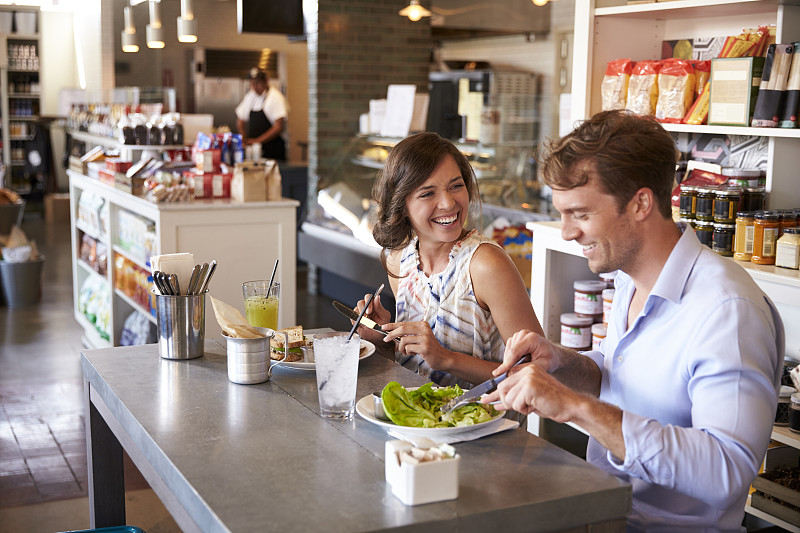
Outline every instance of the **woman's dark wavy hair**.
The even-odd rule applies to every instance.
[[[671,198],[674,182],[677,151],[672,137],[653,117],[637,115],[631,112],[615,110],[601,112],[582,123],[573,131],[559,140],[548,142],[544,148],[541,163],[540,177],[544,183],[556,189],[570,189],[582,186],[588,182],[590,169],[596,171],[605,192],[615,197],[621,212],[640,188],[646,187],[652,189],[658,210],[664,217],[671,218]]]
[[[468,216],[468,224],[478,220],[480,212],[480,200],[477,181],[473,170],[467,159],[452,142],[432,132],[426,132],[407,137],[392,148],[386,161],[373,186],[372,195],[378,206],[373,232],[373,236],[378,244],[383,247],[381,255],[381,263],[390,276],[398,277],[388,270],[386,263],[387,250],[391,251],[405,247],[413,237],[413,229],[405,210],[407,198],[428,179],[445,157],[449,155],[454,159],[466,184],[470,205]]]

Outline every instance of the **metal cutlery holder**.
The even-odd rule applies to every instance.
[[[204,352],[205,318],[205,298],[206,292],[195,295],[180,295],[176,296],[156,294],[156,312],[158,335],[159,354],[162,358],[174,360],[191,359],[202,356]]]

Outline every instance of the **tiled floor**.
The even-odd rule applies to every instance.
[[[88,526],[87,473],[82,379],[80,367],[81,329],[73,315],[69,224],[46,225],[39,214],[33,213],[25,216],[23,229],[30,239],[35,239],[45,257],[42,299],[38,305],[14,308],[0,306],[0,533],[16,531],[33,531],[43,509],[57,509],[57,513],[65,513],[63,505],[55,506],[47,503],[72,499],[79,508],[77,514],[86,517],[86,524],[64,525],[62,529],[80,529]],[[339,324],[342,319],[333,309],[328,298],[309,295],[305,289],[305,277],[302,269],[298,274],[298,322],[309,328]],[[129,462],[126,471],[126,487],[129,491],[148,487]],[[30,515],[26,523],[24,519],[10,530],[5,517]],[[171,526],[167,525],[157,530],[169,531]]]

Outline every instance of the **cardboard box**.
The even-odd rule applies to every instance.
[[[741,58],[717,58],[712,60],[710,79],[710,95],[708,121],[709,125],[719,125],[750,126],[750,121],[754,110],[765,61],[765,57],[743,57]]]
[[[70,212],[69,193],[54,193],[45,195],[44,202],[44,213],[46,224],[69,224],[70,220]]]

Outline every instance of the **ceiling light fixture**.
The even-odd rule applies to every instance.
[[[123,52],[133,53],[138,52],[139,48],[136,37],[136,31],[133,22],[133,15],[130,6],[125,6],[123,11],[124,19],[124,29],[121,34],[122,48]]]
[[[532,0],[533,4],[534,4],[537,6],[543,6],[547,4],[549,0]]]
[[[160,4],[160,0],[150,0],[149,3],[150,23],[146,27],[147,47],[157,49],[164,48],[165,44],[163,36],[163,30],[161,21]]]
[[[191,0],[181,0],[181,16],[177,18],[177,25],[178,41],[186,43],[192,43],[197,41],[197,26],[193,11]]]
[[[432,12],[420,5],[419,0],[410,0],[409,5],[404,8],[398,12],[399,15],[408,17],[412,21],[419,21],[423,17],[430,17],[432,14]]]

